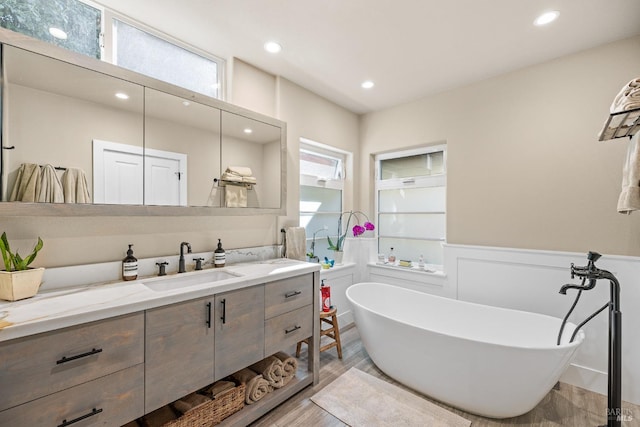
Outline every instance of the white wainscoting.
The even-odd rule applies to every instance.
[[[408,277],[401,271],[397,272],[369,266],[369,280],[400,285],[425,292],[478,303],[539,313],[562,318],[572,305],[577,291],[569,290],[565,296],[558,293],[564,283],[579,283],[578,279],[570,280],[570,266],[572,262],[580,266],[587,265],[586,253],[574,253],[446,244],[444,248],[444,275],[441,281],[428,280],[421,277]],[[640,339],[638,333],[640,326],[640,258],[602,254],[597,266],[612,272],[621,283],[621,293],[623,365],[622,369],[623,385],[623,400],[640,405]],[[563,376],[561,381],[604,394],[607,394],[608,344],[608,317],[605,311],[585,325],[586,338],[568,371]],[[581,299],[569,320],[575,323],[580,323],[609,300],[609,282],[599,280],[595,289],[583,293]]]
[[[354,322],[351,307],[346,297],[346,289],[354,283],[354,278],[357,272],[357,268],[355,264],[351,263],[345,263],[344,265],[338,266],[327,270],[323,269],[320,273],[320,279],[324,281],[326,285],[330,286],[331,290],[331,302],[333,306],[337,308],[338,322],[340,330]]]

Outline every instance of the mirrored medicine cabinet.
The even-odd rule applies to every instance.
[[[225,215],[284,214],[286,207],[286,124],[278,120],[181,88],[5,30],[0,28],[2,64],[2,154],[0,215]]]

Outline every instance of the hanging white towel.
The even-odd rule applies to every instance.
[[[40,189],[41,173],[41,169],[38,164],[24,163],[19,167],[16,179],[8,201],[36,202]]]
[[[305,229],[302,227],[290,227],[285,229],[286,249],[286,253],[285,254],[286,258],[300,260],[304,261],[306,258],[306,238]]]
[[[36,202],[60,203],[64,203],[64,195],[61,183],[56,173],[55,169],[52,165],[48,164],[42,167],[40,186]]]
[[[86,176],[83,170],[78,168],[68,168],[63,174],[61,178],[65,203],[91,203],[91,199],[89,194]]]
[[[629,214],[635,210],[640,210],[640,145],[638,142],[640,134],[636,134],[629,142],[628,150],[623,169],[622,186],[622,190],[619,197],[617,209],[619,213]]]
[[[247,207],[247,188],[243,185],[225,185],[225,207]]]

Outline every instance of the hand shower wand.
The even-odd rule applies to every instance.
[[[622,315],[620,309],[620,284],[614,275],[608,271],[597,268],[594,263],[602,256],[595,252],[588,252],[588,265],[584,267],[577,267],[571,264],[571,279],[577,277],[582,278],[582,285],[567,284],[561,287],[560,293],[566,295],[567,289],[578,289],[579,291],[571,308],[563,320],[558,339],[559,344],[566,321],[576,305],[583,290],[589,290],[594,288],[598,279],[607,279],[610,283],[610,300],[602,307],[577,326],[570,340],[572,342],[577,332],[590,320],[606,308],[609,307],[609,322],[608,373],[608,396],[607,423],[605,427],[621,427],[622,418],[621,397],[621,376],[622,358],[621,339]],[[588,285],[584,284],[588,279]]]

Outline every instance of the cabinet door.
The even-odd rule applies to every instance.
[[[214,364],[214,332],[211,321],[211,298],[204,298],[145,311],[146,312],[145,369],[145,414],[150,412],[213,382]]]
[[[215,379],[220,379],[252,364],[264,358],[264,286],[256,286],[252,287],[217,295],[215,301]]]

